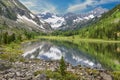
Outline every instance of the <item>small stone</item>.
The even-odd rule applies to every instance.
[[[35,80],[48,80],[46,74],[38,74],[40,75],[36,76]]]
[[[13,78],[14,79],[11,78],[7,80],[17,80]]]
[[[109,75],[103,72],[101,73],[100,74],[103,79],[104,80],[112,80],[112,77]]]
[[[20,76],[21,75],[20,72],[16,72],[16,76]]]

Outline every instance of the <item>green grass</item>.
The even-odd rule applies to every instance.
[[[115,80],[120,80],[120,71],[114,71],[113,73],[112,71],[112,75],[114,79]]]
[[[48,78],[51,78],[55,80],[78,80],[79,78],[79,76],[74,74],[70,72],[66,72],[66,76],[63,76],[57,71],[46,70],[46,71],[39,70],[35,72],[34,71],[34,76],[36,76],[40,74],[46,74]]]
[[[80,38],[79,35],[74,35],[76,36],[68,36],[70,37],[62,36],[42,36],[36,37],[42,39],[54,40],[65,41],[69,41],[75,43],[83,42],[87,42],[100,43],[120,43],[120,40],[111,40],[97,39],[84,38]]]
[[[3,54],[0,54],[0,59],[7,60],[12,62],[15,61],[20,60],[21,57],[19,56],[23,53],[22,50],[20,48],[20,43],[13,43],[9,44],[2,46],[4,50],[3,49]]]
[[[39,39],[32,39],[30,40],[25,40],[21,42],[13,42],[9,44],[2,44],[0,47],[4,50],[0,51],[4,53],[2,54],[0,54],[0,59],[11,61],[11,62],[20,61],[24,62],[26,60],[21,56],[23,53],[23,51],[21,49],[21,44],[25,43],[26,42],[36,41]]]

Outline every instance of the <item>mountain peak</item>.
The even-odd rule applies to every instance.
[[[98,12],[102,11],[103,12],[107,12],[108,10],[108,9],[100,7],[98,7],[93,10],[94,11]]]
[[[43,13],[45,12],[42,13],[37,15],[40,19],[42,19],[46,22],[50,24],[53,29],[56,29],[63,25],[65,22],[64,18],[61,16],[57,16],[59,15],[48,12]]]
[[[54,16],[55,14],[48,12],[43,12],[39,14],[38,13],[38,17],[44,19],[52,18],[53,14]]]
[[[46,25],[47,27],[47,30],[52,30],[49,28],[48,27],[50,27],[40,21],[40,19],[34,14],[30,11],[21,3],[17,0],[0,0],[0,16],[2,16],[15,22],[15,23],[24,24],[24,26],[28,26],[26,27],[30,29],[29,30],[43,31],[46,30]]]
[[[78,24],[82,23],[80,22],[85,23],[90,20],[96,17],[100,17],[103,13],[107,12],[108,10],[101,7],[98,7],[93,10],[87,13],[82,14],[78,14],[70,12],[67,13],[62,16],[59,16],[56,14],[48,12],[44,12],[38,15],[39,18],[42,19],[47,22],[51,25],[53,29],[61,29],[61,26],[63,29],[63,26],[69,26],[70,27],[71,26],[75,28],[76,26],[74,25]]]
[[[100,7],[98,7],[93,10],[88,13],[91,14],[92,14],[98,17],[101,17],[101,14],[108,12],[108,9]]]

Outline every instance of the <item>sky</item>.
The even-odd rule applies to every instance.
[[[120,4],[120,0],[18,0],[21,2],[29,9],[34,13],[37,14],[43,12],[49,12],[59,14],[64,14],[69,12],[76,13],[83,13],[88,12],[94,9],[94,8],[101,7],[109,9],[112,9],[115,5]]]

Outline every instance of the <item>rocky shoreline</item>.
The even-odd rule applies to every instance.
[[[55,80],[53,79],[48,78],[46,74],[44,72],[40,74],[39,74],[36,76],[33,74],[37,71],[43,71],[47,70],[56,71],[59,65],[59,61],[53,61],[37,60],[27,60],[23,62],[18,62],[20,61],[15,62],[11,62],[2,60],[0,60],[0,80]],[[79,66],[74,67],[71,65],[67,63],[67,71],[68,71],[79,76],[81,78],[77,80],[113,80],[111,76],[109,71],[103,70],[92,69]]]

